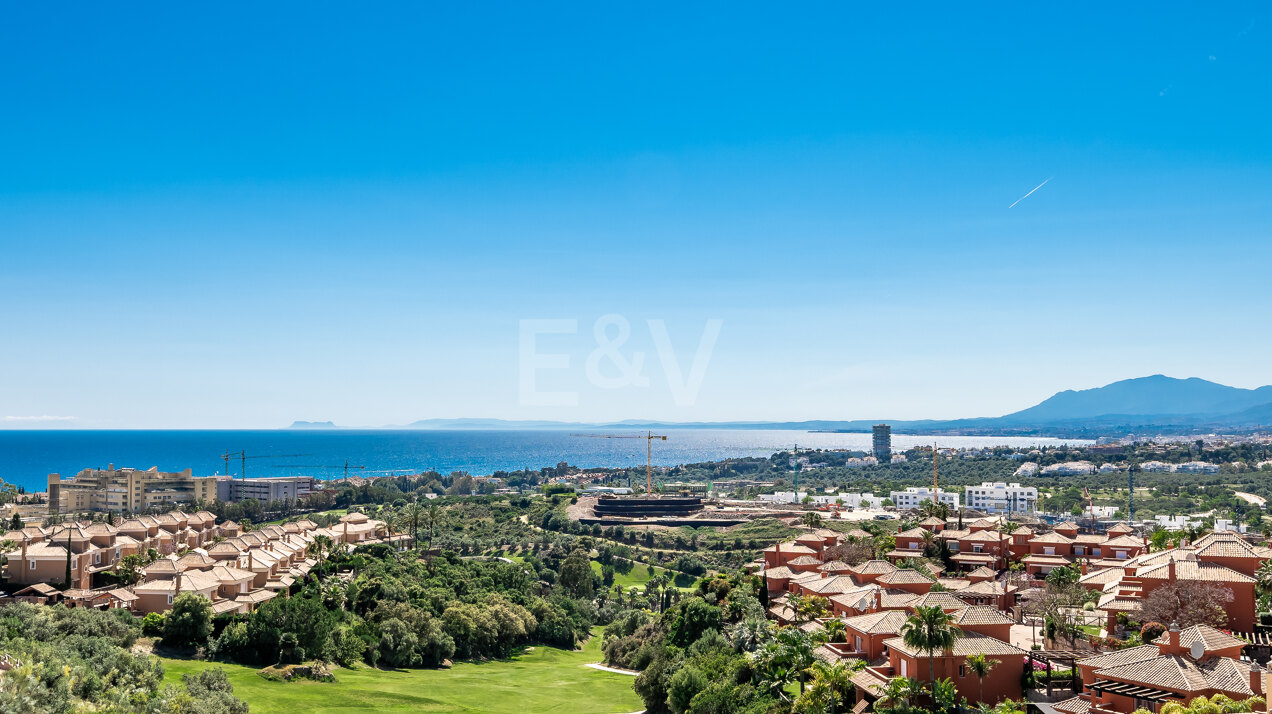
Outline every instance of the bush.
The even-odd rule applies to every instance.
[[[1162,623],[1156,622],[1149,622],[1144,624],[1140,632],[1141,641],[1145,643],[1150,643],[1166,632],[1166,628]]]
[[[164,627],[164,615],[160,613],[148,613],[142,620],[142,634],[151,637],[159,637],[163,635]]]

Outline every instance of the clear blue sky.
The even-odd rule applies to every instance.
[[[407,4],[290,4],[9,6],[0,35],[0,285],[8,308],[0,312],[0,427],[274,427],[302,418],[371,426],[431,417],[688,420],[954,417],[1003,414],[1059,391],[1159,372],[1249,387],[1269,383],[1272,225],[1272,15],[1264,5],[1126,4],[1080,9],[1032,4],[908,6],[895,12],[831,5],[725,4],[685,7],[611,3]],[[614,312],[633,325],[623,352],[644,351],[647,387],[597,388],[585,375],[595,319]],[[570,368],[538,371],[539,389],[577,392],[576,406],[534,406],[521,397],[519,323],[525,319],[576,319],[579,333],[538,337],[538,352],[570,354]],[[685,373],[708,319],[723,322],[693,404],[674,401],[645,320],[663,319]]]

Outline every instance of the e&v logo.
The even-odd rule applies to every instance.
[[[584,371],[589,384],[601,389],[646,388],[650,386],[650,377],[644,372],[647,357],[643,351],[624,352],[624,347],[632,336],[631,324],[623,315],[607,314],[597,319],[592,330],[595,346],[584,361]],[[538,351],[537,338],[542,335],[573,335],[579,332],[578,321],[573,319],[526,319],[520,321],[519,360],[520,403],[524,406],[578,406],[579,394],[575,391],[542,391],[537,388],[537,374],[543,370],[565,370],[571,367],[570,355],[565,353],[544,353]],[[664,319],[647,319],[646,323],[674,401],[677,406],[692,406],[696,400],[722,326],[722,319],[710,319],[706,322],[686,378],[677,359]]]

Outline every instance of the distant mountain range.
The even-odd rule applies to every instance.
[[[1036,405],[1004,416],[946,420],[815,420],[791,422],[667,422],[630,420],[602,423],[578,423],[540,420],[526,421],[474,418],[420,420],[398,428],[444,430],[588,429],[610,428],[645,429],[710,428],[741,429],[779,429],[851,432],[868,431],[874,423],[889,423],[898,432],[915,434],[1024,435],[1075,437],[1113,436],[1127,434],[1181,434],[1209,431],[1241,432],[1272,423],[1272,385],[1249,389],[1227,386],[1197,378],[1181,379],[1155,375],[1119,381],[1099,388],[1062,391]],[[330,422],[295,422],[291,429],[339,428]]]

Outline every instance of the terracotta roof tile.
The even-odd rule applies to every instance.
[[[1014,621],[995,608],[987,606],[971,606],[950,614],[954,625],[989,625],[1014,624]]]
[[[884,610],[873,613],[846,618],[843,621],[846,626],[861,634],[897,634],[907,619],[906,613],[899,610]]]
[[[903,568],[884,575],[878,578],[877,582],[886,585],[892,585],[934,583],[933,579],[911,568]]]
[[[1208,652],[1236,647],[1244,647],[1247,643],[1243,640],[1237,638],[1206,625],[1196,625],[1183,630],[1179,634],[1179,641],[1181,646],[1186,649],[1190,648],[1193,643],[1200,641]],[[1169,631],[1155,639],[1153,644],[1169,644]]]
[[[1213,689],[1226,693],[1247,697],[1253,694],[1249,684],[1248,667],[1231,658],[1215,657],[1198,661],[1175,655],[1160,655],[1149,660],[1096,670],[1095,675],[1100,678],[1167,689],[1179,692],[1189,692]]]
[[[1027,652],[1008,643],[995,638],[971,632],[966,632],[956,640],[952,652],[953,656],[969,656],[978,654],[1008,656],[1015,655],[1024,656]],[[910,648],[901,637],[887,639],[884,644],[891,649],[898,651],[912,657],[926,657],[927,653],[919,650]]]

